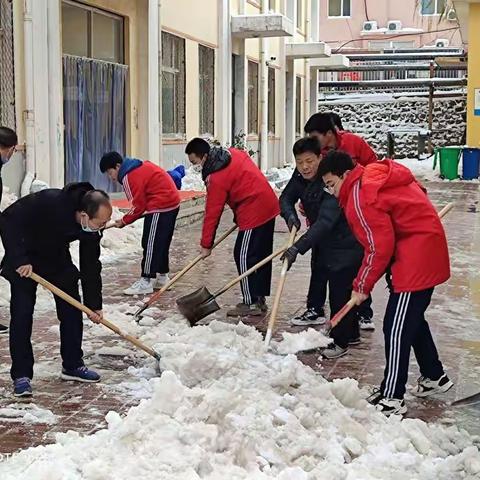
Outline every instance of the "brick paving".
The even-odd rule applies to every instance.
[[[480,405],[454,409],[448,404],[453,400],[480,391],[480,330],[477,326],[480,308],[480,277],[478,270],[480,255],[480,227],[477,212],[479,193],[478,184],[449,184],[429,183],[429,193],[435,204],[441,206],[454,199],[457,207],[445,218],[445,223],[451,251],[454,256],[452,280],[436,290],[428,318],[438,344],[442,360],[457,385],[441,400],[418,400],[408,395],[409,416],[448,424],[456,424],[474,434],[480,435],[478,420]],[[56,424],[30,424],[13,421],[0,414],[0,454],[10,453],[23,448],[54,441],[54,434],[71,429],[83,433],[89,433],[105,426],[104,416],[110,409],[123,413],[139,401],[131,394],[116,390],[114,386],[125,379],[125,370],[131,365],[141,365],[144,360],[143,356],[96,355],[95,347],[102,343],[108,346],[127,346],[107,331],[93,342],[89,339],[84,343],[87,364],[103,373],[102,383],[93,385],[74,384],[61,381],[58,377],[60,362],[55,316],[50,312],[39,312],[35,317],[33,340],[37,364],[34,382],[35,394],[32,401],[36,406],[52,411],[57,418]],[[317,353],[299,354],[300,359],[330,379],[349,376],[358,380],[361,385],[376,385],[381,380],[384,363],[381,317],[386,302],[387,294],[381,282],[374,292],[374,307],[377,330],[363,335],[362,344],[350,350],[350,354],[335,361],[319,361]],[[203,265],[192,270],[175,288],[164,295],[158,305],[162,311],[175,310],[175,298],[206,284],[212,291],[237,274],[231,256],[234,240],[232,235]],[[309,256],[300,259],[289,274],[282,300],[276,336],[285,331],[297,331],[288,325],[288,319],[303,307],[309,278]],[[132,253],[116,264],[104,266],[105,304],[127,302],[134,305],[139,299],[125,299],[119,292],[139,275],[138,253]],[[173,244],[172,271],[180,269],[185,261],[197,254],[196,247],[200,233],[200,224],[177,230]],[[12,396],[9,374],[8,338],[0,337],[0,410],[17,402]],[[235,288],[220,298],[219,304],[225,306],[238,302],[239,289]],[[280,246],[288,236],[282,221],[277,221],[276,245]],[[265,331],[263,318],[246,318],[245,322]],[[419,374],[412,356],[410,381],[412,385]],[[8,310],[0,307],[0,321],[8,321]],[[226,320],[224,308],[212,317]],[[229,224],[226,220],[218,231],[228,228]],[[278,274],[280,265],[277,260],[274,275]],[[29,406],[29,402],[22,401],[22,405]]]

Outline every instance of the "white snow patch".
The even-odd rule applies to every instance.
[[[272,342],[272,346],[276,351],[277,353],[284,354],[294,354],[298,352],[325,347],[331,343],[331,339],[327,337],[320,332],[312,328],[307,329],[298,333],[282,332],[283,340],[280,342]]]
[[[187,191],[205,191],[206,189],[205,184],[202,178],[201,173],[197,172],[193,166],[186,169],[185,175],[182,180],[182,190]]]
[[[139,477],[169,479],[246,479],[369,480],[392,479],[441,480],[477,478],[480,473],[480,454],[470,435],[453,427],[429,425],[419,420],[387,418],[367,404],[356,380],[346,379],[329,382],[291,355],[279,356],[266,352],[259,332],[242,324],[234,325],[213,321],[210,325],[191,328],[174,316],[152,329],[137,327],[142,339],[162,353],[162,377],[154,377],[154,360],[147,361],[144,368],[128,370],[143,380],[139,393],[148,397],[122,417],[117,412],[108,412],[106,419],[109,427],[89,436],[71,432],[57,435],[55,444],[25,450],[0,463],[0,479],[5,480],[21,479],[38,480],[94,480],[106,478],[127,479]]]
[[[0,421],[5,422],[17,422],[31,424],[53,424],[57,423],[57,418],[50,410],[41,408],[33,403],[29,404],[11,404],[0,409]]]

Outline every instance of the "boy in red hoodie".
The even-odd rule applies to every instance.
[[[329,191],[338,198],[352,231],[364,249],[364,258],[353,285],[352,298],[358,306],[367,299],[375,284],[388,269],[391,274],[390,295],[384,318],[384,333],[386,360],[384,379],[379,389],[374,391],[367,400],[387,415],[407,413],[403,398],[408,375],[410,351],[412,346],[421,372],[415,392],[417,396],[424,397],[449,390],[454,385],[445,373],[427,322],[425,315],[435,287],[445,282],[450,276],[448,247],[443,227],[437,213],[420,184],[416,180],[408,168],[390,160],[386,160],[363,167],[354,163],[351,157],[343,152],[331,152],[323,159],[319,170]]]
[[[106,173],[112,180],[121,183],[127,197],[132,202],[132,208],[123,218],[116,222],[115,227],[122,228],[144,216],[144,223],[142,240],[143,256],[141,265],[142,271],[141,278],[123,292],[127,295],[151,294],[154,288],[159,288],[167,283],[169,268],[169,250],[180,205],[180,197],[171,175],[161,168],[151,162],[130,158],[124,158],[117,152],[111,152],[104,155],[100,162],[100,169],[102,173]]]
[[[275,218],[280,212],[278,199],[265,177],[246,152],[233,148],[211,148],[207,142],[200,138],[195,138],[188,143],[185,151],[193,165],[201,166],[203,179],[207,186],[207,195],[201,242],[203,257],[210,255],[217,228],[226,204],[232,209],[235,223],[240,227],[234,250],[234,256],[239,275],[272,253]],[[272,266],[271,261],[241,282],[243,301],[233,309],[227,312],[227,316],[259,316],[265,313],[267,309],[265,299],[270,293]]]

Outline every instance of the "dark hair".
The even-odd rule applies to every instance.
[[[325,134],[329,131],[335,132],[335,125],[333,121],[330,113],[316,113],[311,116],[305,125],[304,129],[305,133],[310,134],[315,131],[322,134]]]
[[[331,150],[321,161],[319,166],[318,175],[322,176],[328,173],[341,177],[346,171],[352,170],[355,166],[355,165],[350,155],[342,151],[335,151]]]
[[[293,147],[293,153],[295,157],[301,154],[309,152],[314,153],[315,155],[319,156],[321,152],[321,148],[319,143],[317,139],[312,137],[306,137],[300,139],[296,141]]]
[[[14,130],[11,129],[7,127],[1,126],[0,127],[0,147],[6,148],[10,148],[17,145],[18,143],[18,139],[17,135]]]
[[[107,193],[101,190],[94,189],[89,191],[85,193],[80,202],[80,211],[84,211],[91,218],[95,218],[97,214],[99,209],[103,206],[107,206],[111,208],[110,199]]]
[[[186,145],[185,152],[187,155],[194,154],[199,157],[203,157],[204,155],[208,155],[210,151],[210,146],[207,141],[201,138],[196,137],[198,138],[194,138]]]
[[[120,165],[123,163],[123,159],[121,155],[117,152],[116,151],[112,151],[112,152],[105,153],[102,157],[100,161],[100,169],[102,173],[104,173],[108,170],[113,168],[114,169],[119,163]]]
[[[330,112],[330,116],[334,125],[341,131],[345,130],[344,129],[341,118],[338,114],[334,112]]]

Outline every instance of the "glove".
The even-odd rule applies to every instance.
[[[301,223],[299,219],[296,214],[292,214],[288,217],[287,221],[287,225],[290,232],[294,226],[295,226],[297,230],[299,230],[301,226]]]
[[[280,259],[283,261],[283,260],[287,260],[288,264],[287,272],[291,267],[295,262],[297,256],[299,252],[297,248],[295,246],[291,246],[293,247],[288,248],[283,254]]]

